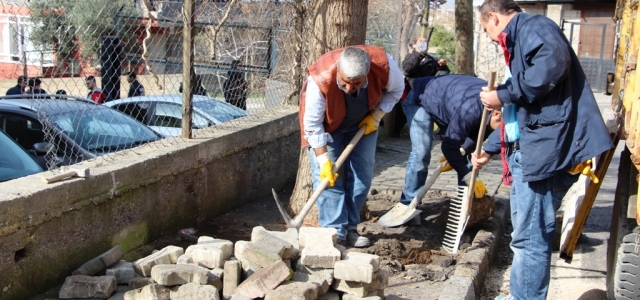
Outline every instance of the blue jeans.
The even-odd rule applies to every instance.
[[[328,188],[322,193],[317,202],[319,213],[319,222],[322,227],[336,228],[339,239],[346,240],[347,230],[355,230],[360,222],[360,211],[364,205],[371,185],[374,170],[376,143],[377,145],[378,130],[361,138],[345,161],[334,186]],[[358,131],[357,127],[344,130],[337,130],[331,134],[333,141],[327,145],[329,155],[334,163],[345,148]],[[314,190],[319,186],[319,167],[314,152],[311,147],[309,153]]]
[[[408,101],[413,95],[413,89],[403,103],[403,109],[406,116],[411,142],[411,151],[408,159],[405,177],[405,185],[400,200],[401,203],[408,205],[418,193],[421,187],[423,187],[428,175],[428,168],[431,157],[433,127],[433,123],[430,116],[423,108]]]
[[[552,241],[555,227],[554,184],[557,180],[553,177],[533,182],[523,182],[523,173],[521,163],[521,152],[517,150],[509,156],[509,167],[513,177],[510,199],[511,211],[511,221],[513,226],[512,239],[510,246],[514,254],[510,276],[510,295],[519,300],[525,300],[546,299],[550,278],[550,265],[552,249]]]

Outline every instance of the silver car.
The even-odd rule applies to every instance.
[[[168,94],[166,95],[150,95],[127,98],[110,101],[103,104],[104,105],[129,115],[148,126],[159,134],[165,137],[173,136],[177,136],[181,134],[182,115],[182,94]],[[230,104],[206,96],[194,95],[193,100],[192,129],[198,129],[220,124],[224,122],[247,116],[247,112]]]

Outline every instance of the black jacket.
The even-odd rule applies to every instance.
[[[142,96],[146,95],[145,94],[144,86],[137,80],[134,80],[130,85],[129,91],[128,93],[128,97]]]
[[[422,54],[416,51],[412,51],[411,53],[407,54],[402,62],[402,66],[403,72],[409,84],[409,85],[413,87],[413,80],[417,78],[429,76],[435,76],[437,69],[437,61],[431,56],[427,54]]]
[[[464,148],[468,155],[473,152],[478,135],[483,109],[479,96],[482,88],[488,86],[486,81],[472,76],[464,75],[449,75],[445,76],[417,78],[414,82],[414,99],[405,99],[421,105],[437,125],[445,130],[444,138],[441,145],[442,151],[448,162],[458,174],[459,180],[471,171],[467,162],[467,158],[460,153],[460,148]],[[484,136],[486,137],[493,131],[488,125]]]
[[[12,95],[19,95],[23,94],[22,87],[19,85],[17,85],[7,90],[6,94],[7,96]]]

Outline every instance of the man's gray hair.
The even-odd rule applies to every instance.
[[[348,47],[343,50],[337,62],[337,67],[344,75],[350,79],[364,77],[368,74],[370,67],[370,58],[368,53],[364,50],[358,47]]]

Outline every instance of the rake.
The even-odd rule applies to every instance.
[[[469,187],[463,186],[458,186],[456,193],[456,197],[450,200],[450,206],[448,219],[445,231],[445,235],[443,241],[443,248],[448,252],[452,254],[456,254],[459,248],[460,241],[469,219],[474,195],[473,191],[477,178],[478,169],[473,169]],[[488,111],[485,106],[483,110],[475,152],[476,157],[479,157],[482,149],[482,143],[484,139]],[[495,85],[496,73],[495,68],[492,67],[488,83],[488,90],[493,90]]]

